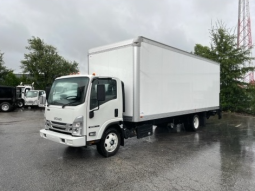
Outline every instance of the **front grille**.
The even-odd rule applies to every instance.
[[[66,126],[66,123],[54,122],[56,121],[51,121],[52,123],[53,124]]]
[[[72,124],[61,123],[59,122],[51,121],[50,129],[56,131],[58,131],[66,133],[71,134],[72,130]]]
[[[50,131],[56,132],[59,133],[59,131],[54,129],[50,129]],[[69,135],[72,133],[66,132],[62,132],[61,130],[61,133]]]
[[[65,127],[60,127],[52,125],[52,128],[63,130],[67,130],[66,129]]]

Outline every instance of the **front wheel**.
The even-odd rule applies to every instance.
[[[108,157],[112,156],[116,154],[120,146],[120,134],[117,129],[113,128],[109,128],[111,129],[106,130],[102,137],[101,141],[97,144],[97,149],[98,153],[104,156],[104,157]]]

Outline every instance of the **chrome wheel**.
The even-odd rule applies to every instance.
[[[104,144],[105,150],[108,152],[114,152],[118,146],[118,136],[113,132],[112,132],[108,134],[105,139]]]
[[[194,115],[193,120],[193,129],[196,130],[198,129],[199,125],[199,119],[198,115]]]
[[[5,112],[9,111],[10,109],[10,104],[6,102],[5,102],[1,104],[1,110]]]
[[[117,128],[119,127],[113,127],[108,129],[107,129],[103,135],[101,140],[100,141],[97,145],[97,149],[98,153],[104,156],[104,157],[108,157],[112,156],[116,154],[120,146],[120,142],[121,138],[119,130]]]

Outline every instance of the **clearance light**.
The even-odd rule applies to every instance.
[[[94,73],[91,75],[95,76],[97,74]]]
[[[96,136],[96,132],[91,132],[90,131],[89,136]]]

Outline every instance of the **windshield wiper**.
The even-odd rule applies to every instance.
[[[61,107],[64,108],[64,107],[74,103],[78,101],[73,101],[75,102],[70,102],[66,104],[65,104]]]

